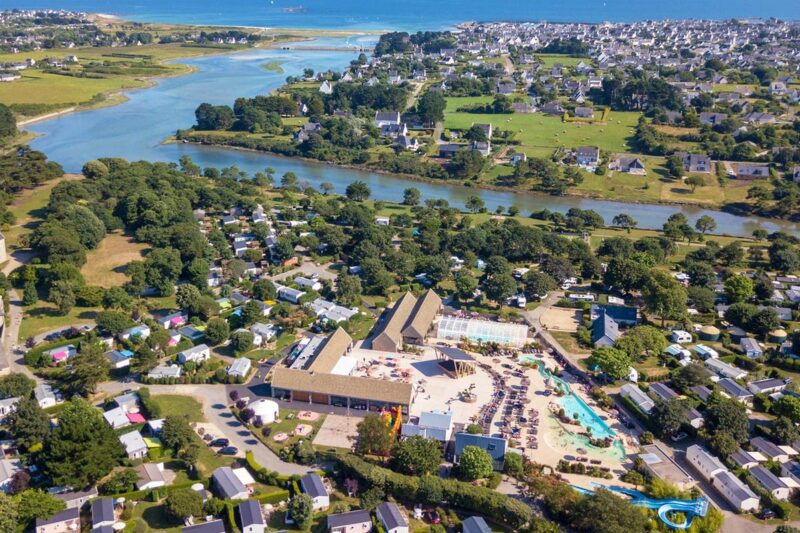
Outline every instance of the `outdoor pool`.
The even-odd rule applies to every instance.
[[[521,364],[533,364],[538,362],[538,360],[535,356],[528,354],[522,354],[524,355],[519,355],[517,358],[517,362]]]

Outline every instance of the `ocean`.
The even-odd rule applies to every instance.
[[[515,21],[590,22],[627,22],[652,19],[680,19],[779,18],[787,20],[800,20],[800,1],[796,0],[674,0],[667,2],[644,0],[502,0],[496,2],[477,0],[230,0],[222,3],[216,0],[0,0],[1,9],[52,8],[111,14],[139,21],[271,27],[342,29],[393,29],[410,31],[440,29],[465,21],[511,20]]]

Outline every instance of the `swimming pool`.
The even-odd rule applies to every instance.
[[[521,364],[533,364],[538,362],[538,360],[535,356],[527,354],[522,354],[524,355],[519,355],[517,358],[517,362]]]
[[[590,406],[578,395],[573,393],[568,383],[562,379],[555,376],[545,368],[545,364],[539,364],[539,371],[543,378],[552,381],[555,386],[563,390],[565,394],[554,399],[563,408],[566,416],[572,419],[576,413],[582,427],[590,430],[592,437],[602,439],[608,438],[615,439],[612,447],[620,458],[625,456],[625,451],[616,434],[600,416],[594,412]],[[586,446],[591,446],[589,439],[585,436],[574,434],[575,439]]]

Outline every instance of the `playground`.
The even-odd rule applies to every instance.
[[[672,499],[656,499],[648,497],[637,490],[615,486],[604,487],[613,492],[629,497],[632,504],[649,509],[656,510],[659,518],[664,524],[673,529],[684,530],[689,528],[695,516],[704,517],[708,511],[708,500],[703,497],[694,500]],[[595,488],[603,486],[593,482],[591,489],[573,485],[573,489],[584,495],[594,494]],[[678,521],[679,516],[674,515],[682,513],[683,519]]]

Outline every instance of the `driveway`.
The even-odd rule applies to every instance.
[[[219,428],[224,434],[216,436],[230,439],[230,445],[238,448],[242,453],[248,450],[252,452],[255,459],[262,467],[287,475],[304,474],[310,471],[311,467],[284,462],[235,418],[228,408],[229,401],[227,387],[222,385],[148,385],[152,395],[167,394],[173,394],[190,396],[201,402],[203,406],[203,413],[207,422]],[[128,389],[137,390],[143,385],[115,382],[101,384],[100,390],[110,396],[117,395]]]

